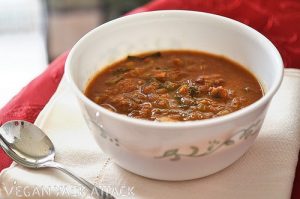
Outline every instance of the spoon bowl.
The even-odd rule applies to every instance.
[[[17,162],[23,166],[33,168],[37,168],[42,167],[43,164],[50,161],[54,161],[55,153],[55,149],[53,144],[47,135],[39,128],[28,122],[16,120],[10,121],[6,123],[1,127],[0,132],[0,137],[2,142],[1,144],[6,153],[10,156]]]

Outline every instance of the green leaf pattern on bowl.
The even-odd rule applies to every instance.
[[[167,158],[172,161],[177,161],[181,159],[183,157],[194,157],[192,158],[205,156],[211,154],[216,151],[222,147],[233,145],[240,141],[246,140],[251,137],[255,135],[259,132],[260,127],[262,123],[262,120],[258,120],[258,121],[252,124],[248,127],[240,130],[237,132],[232,136],[224,141],[222,141],[215,139],[208,142],[208,145],[204,151],[201,151],[199,147],[197,146],[191,146],[189,147],[190,151],[190,153],[181,153],[179,148],[174,148],[166,151],[161,155],[154,158],[156,158],[160,159]]]

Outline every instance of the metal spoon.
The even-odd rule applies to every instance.
[[[54,168],[58,169],[62,171],[83,185],[89,190],[93,193],[94,197],[102,199],[114,199],[114,197],[108,193],[98,188],[89,182],[82,178],[77,176],[68,170],[60,164],[54,161],[55,153],[54,145],[46,134],[39,128],[33,124],[25,121],[19,120],[16,120],[5,123],[0,129],[0,144],[4,151],[16,162],[23,166],[31,168]]]

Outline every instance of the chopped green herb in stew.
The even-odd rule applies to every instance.
[[[109,110],[135,118],[165,122],[166,121],[178,121],[201,120],[225,115],[238,110],[255,102],[263,96],[263,91],[257,79],[248,71],[238,64],[224,57],[201,52],[191,51],[162,51],[160,52],[129,56],[125,59],[111,65],[106,68],[95,76],[86,88],[85,92],[86,96],[99,105]]]

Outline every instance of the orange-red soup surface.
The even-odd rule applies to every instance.
[[[103,107],[114,112],[126,115],[130,117],[158,121],[183,121],[207,119],[225,115],[243,108],[255,102],[263,96],[263,91],[259,82],[251,73],[238,64],[224,57],[201,52],[182,50],[175,51],[166,51],[147,53],[128,57],[107,67],[94,76],[88,85],[85,91],[85,95],[93,101]]]

